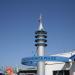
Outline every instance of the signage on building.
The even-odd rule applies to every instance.
[[[54,61],[65,62],[69,62],[69,58],[65,57],[53,56],[41,56],[37,57],[27,57],[22,59],[22,64],[25,65],[30,65],[28,66],[32,65],[31,66],[37,65],[37,62],[42,61]]]

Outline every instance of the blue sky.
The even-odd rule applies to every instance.
[[[34,43],[35,37],[34,39],[35,34],[34,34],[37,29],[39,25],[38,21],[40,13],[42,13],[43,17],[44,25],[45,28],[48,33],[48,39],[47,37],[48,43],[47,41],[48,45],[46,49],[45,47],[46,53],[46,55],[58,53],[71,51],[71,50],[75,49],[75,1],[73,0],[0,0],[0,65],[3,66],[10,65],[14,66],[15,65],[19,65],[21,64],[21,60],[23,57],[32,56],[34,55],[36,51],[36,47],[34,46],[35,42]]]

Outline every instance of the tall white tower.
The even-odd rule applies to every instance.
[[[46,41],[47,43],[46,37],[47,39],[47,33],[44,28],[43,26],[42,17],[40,14],[39,25],[39,27],[37,31],[35,32],[36,36],[35,35],[36,41],[35,39],[36,44],[35,45],[37,48],[37,56],[44,56],[45,54],[44,50],[46,49],[44,49],[46,45],[47,47]],[[45,66],[44,61],[39,61],[37,64],[37,75],[45,75]]]

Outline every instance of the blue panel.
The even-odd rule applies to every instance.
[[[27,57],[22,59],[22,64],[25,65],[33,66],[37,65],[37,62],[42,61],[54,61],[65,62],[69,62],[69,58],[65,57],[53,56],[41,56],[39,57]]]

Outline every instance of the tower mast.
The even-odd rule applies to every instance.
[[[44,29],[42,20],[42,16],[40,15],[39,23],[39,27],[37,31],[35,32],[36,36],[35,35],[36,41],[35,39],[36,44],[35,45],[37,48],[37,56],[44,56],[45,54],[44,49],[45,51],[45,46],[47,46],[46,41],[47,43],[46,37],[47,39],[47,34],[46,36],[47,33]],[[44,61],[39,61],[37,64],[37,75],[45,75],[45,65]]]

